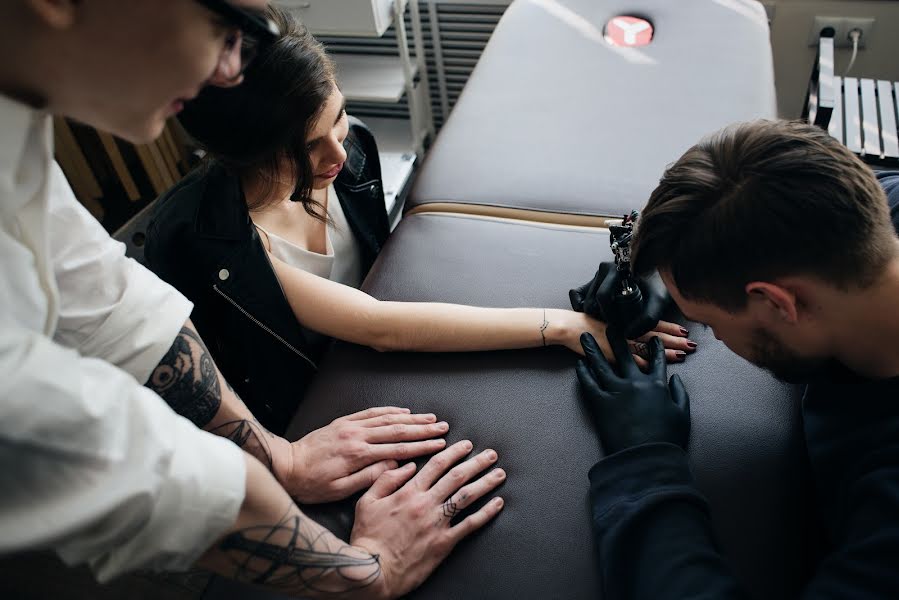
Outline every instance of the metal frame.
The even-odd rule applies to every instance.
[[[818,45],[818,50],[809,85],[802,114],[802,118],[822,128],[827,130],[837,99],[837,91],[835,87],[834,70],[834,41],[832,37],[820,37]]]
[[[834,75],[834,39],[827,37],[820,37],[818,50],[803,109],[802,118],[808,122],[822,128],[869,164],[894,168],[899,164],[899,133],[896,128],[899,117],[899,108],[896,103],[899,99],[899,84],[870,78],[840,77]]]
[[[398,48],[402,63],[406,86],[406,93],[410,116],[414,150],[420,156],[424,156],[425,147],[434,136],[435,131],[431,105],[429,86],[427,80],[427,69],[418,2],[414,0],[409,5],[409,0],[394,0],[394,19],[396,28]],[[408,4],[410,10],[413,38],[416,56],[414,70],[409,48],[405,20],[405,10]]]

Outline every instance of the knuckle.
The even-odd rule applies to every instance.
[[[462,467],[456,467],[449,471],[448,476],[453,485],[457,488],[467,480],[466,475]]]
[[[348,458],[355,460],[366,458],[369,452],[366,444],[359,442],[346,445],[346,454]]]
[[[392,424],[391,427],[391,433],[394,437],[399,438],[405,434],[406,428],[403,424]]]
[[[336,433],[338,440],[343,441],[347,441],[353,439],[355,433],[353,428],[341,426],[338,426]]]
[[[411,448],[409,444],[398,444],[395,446],[394,457],[401,460],[411,458]]]

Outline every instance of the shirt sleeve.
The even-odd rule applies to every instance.
[[[136,568],[179,570],[189,566],[236,521],[245,493],[245,465],[242,450],[226,439],[204,432],[173,412],[156,394],[140,385],[131,375],[101,360],[86,357],[43,336],[3,319],[0,325],[0,485],[0,552],[52,547],[69,564],[89,562],[101,582]]]
[[[113,239],[93,217],[75,198],[59,166],[53,162],[49,179],[49,212],[48,233],[51,257],[59,293],[59,317],[55,339],[63,345],[78,349],[82,355],[100,358],[119,367],[144,383],[170,347],[190,315],[193,305],[176,290],[140,264],[125,256],[125,245]]]
[[[603,599],[681,600],[685,598],[716,600],[746,598],[717,547],[706,500],[693,483],[685,451],[671,444],[655,443],[638,446],[612,454],[597,463],[589,472],[594,534],[597,543]]]

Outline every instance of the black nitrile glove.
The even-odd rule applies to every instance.
[[[634,361],[625,338],[608,327],[607,337],[616,359],[619,375],[606,360],[591,333],[582,334],[580,340],[586,355],[577,365],[576,371],[587,403],[593,416],[605,453],[610,454],[645,443],[668,442],[686,449],[690,428],[689,397],[680,378],[675,374],[668,382],[664,347],[657,336],[650,341],[649,372],[643,374]]]
[[[671,296],[657,271],[647,277],[636,277],[643,299],[641,311],[633,318],[616,313],[614,298],[621,289],[622,275],[613,262],[603,262],[590,282],[569,291],[569,298],[573,309],[598,318],[608,324],[623,330],[627,338],[632,339],[638,338],[654,328],[671,302]]]

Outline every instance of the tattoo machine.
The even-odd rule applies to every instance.
[[[641,312],[643,299],[641,291],[631,270],[630,253],[630,244],[636,228],[639,215],[638,211],[633,211],[629,214],[625,215],[620,225],[610,225],[610,244],[620,281],[620,286],[610,301],[614,304],[611,311],[606,311],[618,322],[614,324],[625,329]]]

